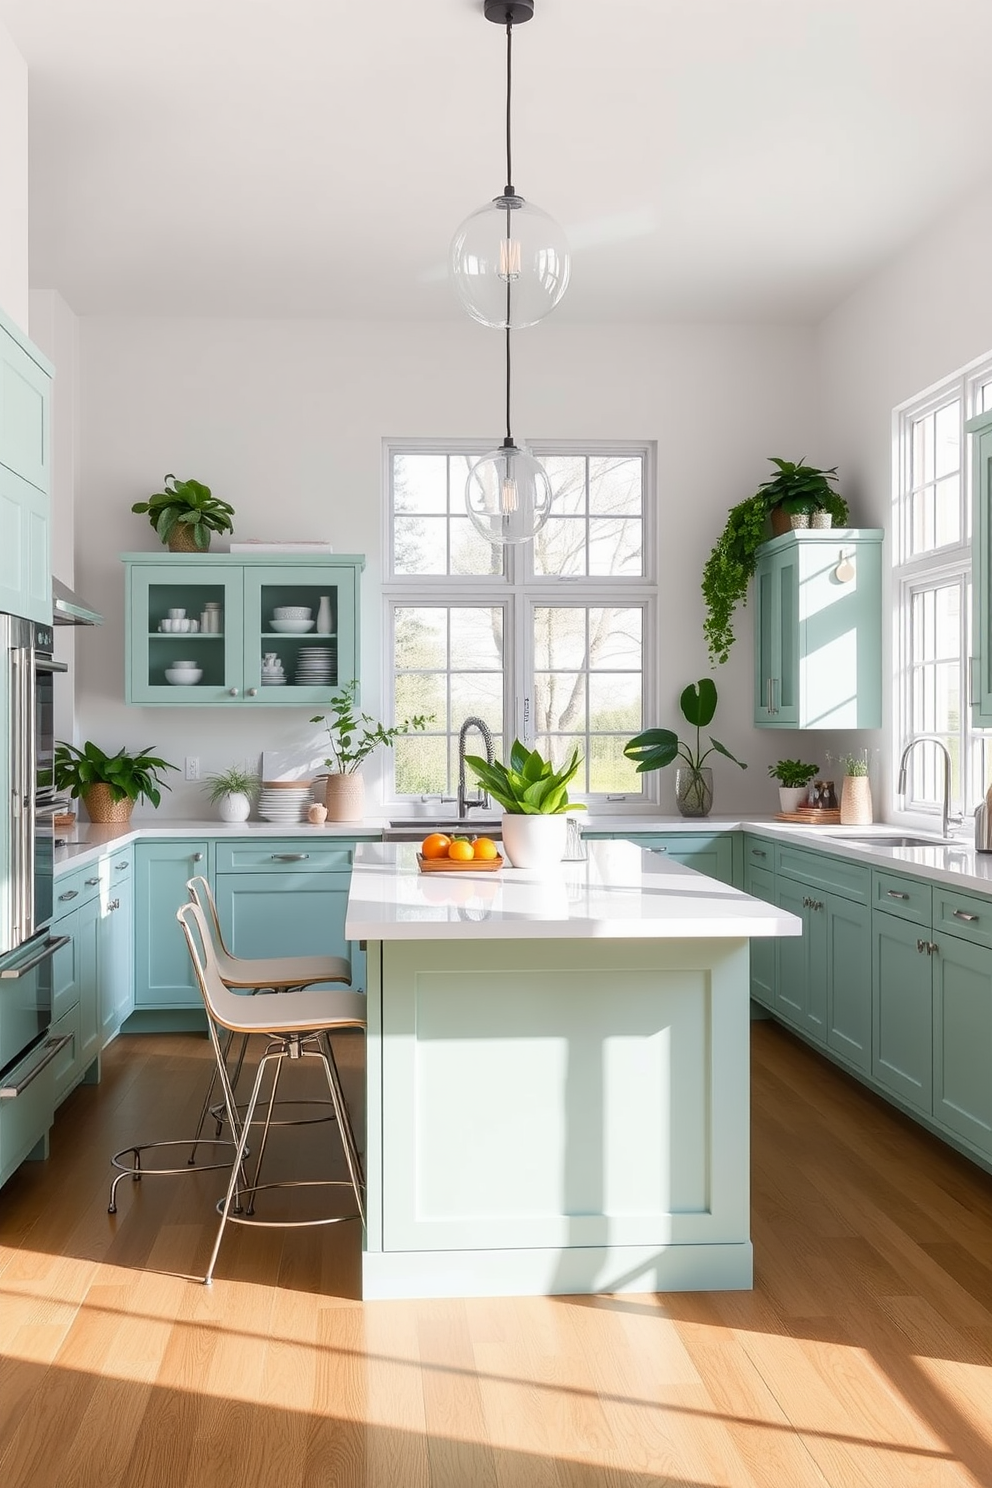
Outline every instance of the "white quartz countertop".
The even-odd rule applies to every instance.
[[[469,939],[694,938],[740,938],[801,935],[801,919],[654,853],[625,842],[588,842],[585,860],[563,862],[553,871],[541,874],[504,865],[497,871],[465,870],[425,873],[418,870],[415,844],[361,844],[356,851],[346,918],[346,936],[353,940]]]

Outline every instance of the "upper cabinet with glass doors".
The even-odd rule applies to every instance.
[[[755,663],[754,723],[757,727],[791,729],[880,728],[882,705],[881,652],[881,559],[883,532],[877,529],[800,529],[772,540],[761,547],[756,568]]]
[[[329,693],[359,676],[359,600],[363,555],[330,555],[316,559],[309,555],[173,554],[123,554],[126,573],[125,701],[135,704],[273,706],[325,704]]]
[[[971,687],[972,725],[977,728],[992,727],[992,582],[992,432],[992,412],[986,412],[967,421],[965,427],[972,437],[973,529],[972,581],[973,585],[973,646]]]

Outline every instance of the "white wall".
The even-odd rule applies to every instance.
[[[824,436],[831,450],[830,464],[838,461],[860,524],[891,528],[893,453],[893,409],[992,349],[992,296],[989,292],[988,244],[992,239],[992,181],[867,282],[818,327],[817,342],[823,392]],[[886,703],[883,732],[869,741],[882,747],[886,766],[880,795],[887,814],[896,814],[892,788],[892,755],[905,741],[893,738],[892,625],[887,623],[884,634]],[[892,614],[887,585],[884,615]],[[887,540],[885,573],[892,558]]]
[[[4,27],[0,23],[0,308],[26,335],[28,330],[28,81],[27,67]]]
[[[76,585],[108,618],[103,630],[80,633],[76,643],[80,683],[77,735],[109,747],[154,745],[173,762],[197,753],[204,772],[311,735],[306,710],[138,709],[123,705],[123,572],[118,553],[157,547],[147,519],[130,514],[130,504],[158,489],[166,472],[203,480],[236,507],[237,537],[328,537],[339,552],[365,552],[362,699],[373,713],[379,707],[381,667],[379,612],[383,438],[428,435],[483,438],[494,445],[502,436],[503,354],[501,338],[467,321],[441,326],[303,321],[93,319],[80,320],[80,457],[76,514]],[[515,337],[513,428],[518,437],[654,439],[658,441],[662,653],[657,724],[679,727],[678,692],[707,670],[699,586],[703,564],[731,505],[755,489],[772,453],[833,464],[819,438],[812,332],[784,327],[574,327],[549,323]],[[796,738],[762,734],[751,727],[751,613],[744,613],[733,658],[717,677],[721,701],[713,731],[752,767],[743,775],[725,761],[716,765],[717,810],[773,809],[776,797],[765,766],[798,746]],[[162,809],[175,816],[203,814],[204,799],[195,787],[178,785]],[[671,770],[662,779],[663,802],[673,803]]]

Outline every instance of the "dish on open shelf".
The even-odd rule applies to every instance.
[[[304,634],[312,629],[316,622],[312,620],[286,619],[281,620],[274,618],[270,620],[270,629],[275,632],[283,634]]]

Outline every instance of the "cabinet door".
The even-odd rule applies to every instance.
[[[249,695],[259,704],[284,706],[288,704],[310,705],[326,703],[328,689],[343,686],[359,676],[357,640],[357,569],[353,566],[328,563],[309,566],[246,566],[244,572],[244,683]],[[287,634],[276,629],[276,608],[298,607],[310,610],[313,626],[303,633]],[[268,654],[277,657],[286,683],[264,684],[261,665]],[[330,629],[320,630],[323,599]]]
[[[190,898],[186,886],[190,876],[207,873],[208,845],[206,840],[183,839],[172,841],[150,841],[136,843],[134,867],[134,921],[135,925],[134,1008],[202,1008],[202,999],[194,980],[188,949],[176,917],[177,909]]]
[[[771,1010],[775,1008],[776,968],[776,939],[769,937],[756,937],[750,941],[750,990],[752,998]],[[775,879],[773,873],[748,861],[745,866],[745,892],[770,904],[775,904]]]
[[[986,414],[968,424],[972,434],[973,470],[973,642],[975,653],[972,662],[972,724],[979,729],[992,726],[992,588],[992,440],[992,415]]]
[[[234,955],[249,958],[271,958],[316,955],[348,956],[352,962],[352,987],[365,987],[364,951],[346,940],[344,928],[350,882],[349,871],[295,872],[289,873],[218,873],[215,891],[219,916],[229,948]]]
[[[115,1036],[124,1020],[133,1009],[132,884],[126,877],[103,894],[99,906],[97,957],[101,1042],[102,1046]]]
[[[21,615],[42,624],[51,624],[52,615],[50,536],[50,497],[0,464],[0,611]]]
[[[795,727],[799,717],[799,603],[798,554],[794,546],[761,559],[756,572],[757,615],[756,624],[755,710],[755,725],[767,728]]]
[[[933,1008],[931,958],[927,951],[929,932],[924,928],[876,910],[872,917],[873,954],[872,1073],[874,1079],[912,1106],[929,1115],[932,1105]]]
[[[127,608],[126,700],[130,703],[196,705],[241,702],[245,691],[242,569],[211,563],[208,557],[194,562],[181,557],[177,562],[163,558],[153,564],[127,563]],[[220,630],[177,633],[161,630],[162,622],[170,622],[170,610],[184,610],[186,619],[201,621],[208,603],[218,604]],[[173,684],[165,674],[178,661],[194,661],[200,676],[193,685]]]
[[[835,895],[828,895],[826,902],[827,955],[826,959],[828,992],[826,1042],[829,1049],[853,1067],[866,1074],[870,1073],[871,1057],[871,912],[866,906],[853,903]]]
[[[99,906],[97,901],[91,901],[57,920],[53,926],[54,933],[69,936],[69,944],[59,949],[53,958],[54,1012],[58,1021],[72,1014],[75,1043],[72,1065],[57,1072],[56,1099],[61,1100],[99,1053],[101,1048],[97,994],[97,934]]]
[[[808,903],[809,895],[806,886],[797,881],[779,878],[775,885],[776,904],[802,919],[804,932],[801,937],[783,937],[778,946],[778,961],[774,1008],[775,1013],[797,1027],[803,1027],[806,1020],[808,965],[808,952],[811,913]]]
[[[952,936],[942,935],[932,958],[933,978],[933,1114],[936,1120],[992,1158],[992,951]]]

